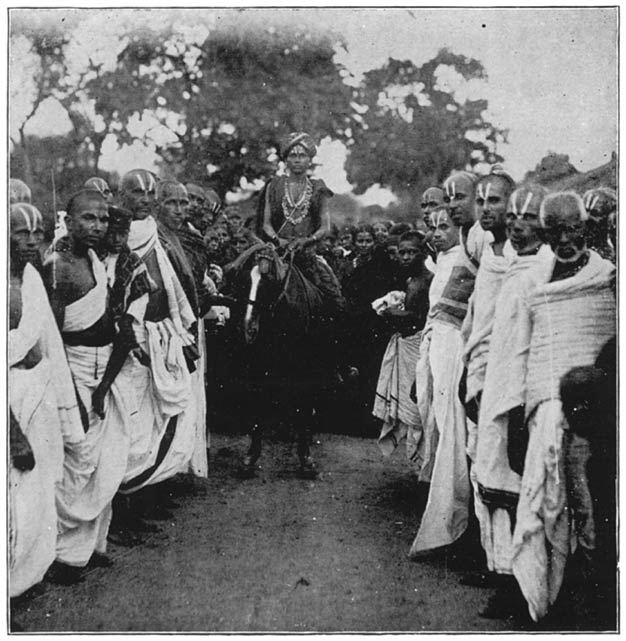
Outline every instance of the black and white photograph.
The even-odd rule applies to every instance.
[[[5,632],[11,634],[249,634],[619,633],[618,334],[619,6],[343,6],[155,6],[10,7],[5,10],[7,244]]]

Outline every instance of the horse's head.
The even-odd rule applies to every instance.
[[[277,254],[275,248],[271,245],[263,245],[256,248],[251,256],[253,265],[250,272],[250,287],[248,295],[244,320],[244,334],[246,343],[250,344],[254,342],[258,335],[260,325],[259,314],[259,306],[260,292],[275,289],[284,279],[287,267]]]

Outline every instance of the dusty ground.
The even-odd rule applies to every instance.
[[[45,583],[13,605],[13,620],[26,631],[282,631],[305,632],[355,631],[503,631],[537,629],[521,622],[481,619],[477,613],[492,591],[459,585],[462,569],[459,559],[444,555],[413,563],[406,558],[424,506],[424,497],[414,482],[401,450],[388,460],[381,459],[375,440],[341,435],[317,435],[313,453],[322,473],[317,481],[297,479],[295,446],[283,441],[266,444],[258,477],[247,481],[237,477],[236,469],[247,440],[242,436],[214,435],[208,480],[179,479],[171,484],[179,504],[172,521],[159,522],[160,532],[145,536],[143,543],[131,549],[112,545],[109,551],[116,564],[111,568],[90,570],[83,584],[66,588]]]

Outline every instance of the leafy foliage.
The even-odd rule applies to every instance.
[[[441,75],[454,75],[456,81],[484,80],[487,76],[479,61],[443,49],[432,59],[418,68],[409,60],[402,61],[391,59],[381,68],[366,73],[354,96],[356,124],[353,128],[353,139],[347,164],[348,180],[355,185],[355,193],[362,193],[374,182],[390,188],[396,193],[417,196],[427,187],[441,182],[453,169],[470,167],[482,162],[492,163],[502,159],[495,151],[496,143],[506,141],[506,132],[498,129],[483,117],[488,103],[484,100],[467,100],[459,103]]]

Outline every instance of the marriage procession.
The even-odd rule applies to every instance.
[[[117,45],[109,72],[94,59],[74,88],[70,56],[80,38],[81,16],[38,33],[18,14],[12,25],[10,49],[36,61],[39,96],[12,141],[9,178],[7,556],[10,631],[91,629],[55,611],[89,608],[111,611],[98,630],[189,630],[174,617],[132,624],[99,594],[138,600],[128,582],[149,573],[159,555],[175,554],[174,532],[237,519],[248,495],[256,497],[252,520],[238,522],[242,539],[254,537],[245,527],[279,501],[264,533],[275,559],[292,553],[285,537],[297,529],[293,555],[301,564],[292,596],[317,594],[315,581],[338,570],[345,535],[366,566],[380,558],[378,549],[394,545],[394,565],[383,562],[350,586],[379,581],[404,595],[401,577],[431,576],[420,606],[395,598],[393,622],[384,618],[391,601],[361,601],[381,627],[328,616],[313,596],[303,597],[302,610],[318,608],[319,626],[293,627],[285,604],[283,619],[230,619],[224,611],[219,626],[196,631],[324,631],[464,629],[470,620],[473,631],[555,630],[617,630],[617,427],[616,266],[618,254],[616,148],[605,150],[609,160],[579,171],[566,156],[550,152],[533,170],[521,171],[505,131],[485,119],[486,101],[459,98],[443,87],[440,66],[455,67],[460,78],[482,78],[481,63],[443,50],[423,66],[393,59],[352,86],[329,69],[340,66],[327,40],[293,39],[289,47],[217,34],[186,48],[183,35],[168,31],[169,45],[130,37]],[[109,135],[126,142],[124,110],[152,110],[154,121],[174,107],[187,119],[176,143],[160,142],[153,162],[128,142],[126,157],[102,163]],[[329,129],[340,121],[344,88],[354,110],[339,168],[361,195],[375,183],[398,197],[380,205],[349,197],[331,179]],[[344,510],[342,527],[311,555],[324,526],[304,524],[299,511],[315,500],[317,522]],[[419,610],[438,609],[436,591],[447,594],[446,610],[468,610],[419,628]],[[36,133],[30,118],[52,127],[56,106],[70,115],[66,134]],[[211,584],[214,560],[198,539],[191,551]],[[189,577],[170,595],[173,611],[200,586]],[[339,498],[341,488],[369,483],[368,503]],[[211,543],[223,548],[243,546],[219,526],[212,530]],[[260,81],[265,65],[278,65],[267,82],[292,83],[288,92]],[[489,133],[481,143],[467,133],[465,117]],[[387,491],[384,520],[368,526],[382,502],[376,491]],[[259,537],[238,550],[252,557],[264,544]],[[251,581],[242,564],[227,584]],[[12,66],[11,98],[17,100],[21,82]],[[72,101],[90,106],[94,126]],[[380,107],[384,91],[401,106]],[[489,15],[476,16],[477,28],[490,28]],[[349,516],[359,511],[358,536]]]

